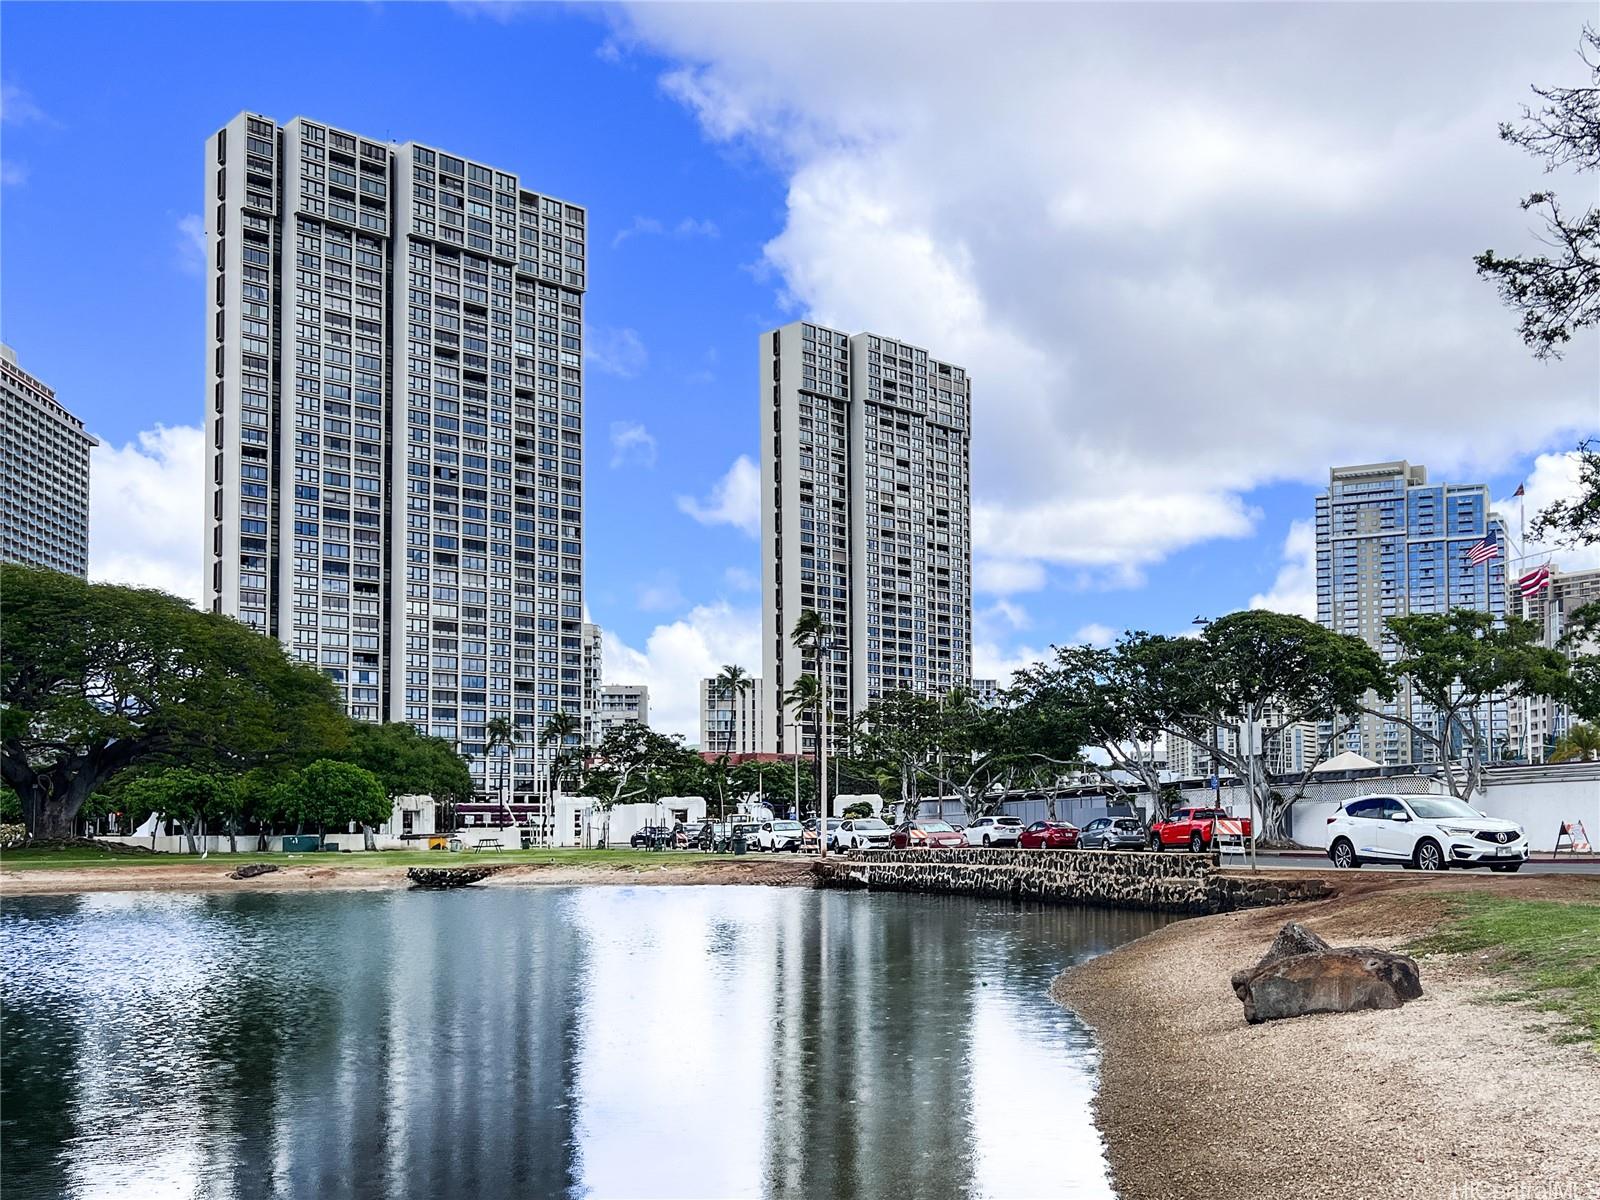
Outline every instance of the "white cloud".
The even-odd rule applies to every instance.
[[[669,571],[659,571],[638,586],[635,593],[637,610],[644,612],[664,612],[682,607],[685,602],[675,574]]]
[[[610,440],[612,451],[610,466],[615,468],[628,464],[652,468],[657,460],[657,444],[654,437],[641,422],[612,422],[610,426]]]
[[[8,82],[0,84],[0,123],[21,125],[38,124],[53,126],[57,124],[34,100],[26,90],[17,85]]]
[[[1576,451],[1541,454],[1535,459],[1533,469],[1524,484],[1525,494],[1523,498],[1512,497],[1496,502],[1495,509],[1506,521],[1514,539],[1521,544],[1520,527],[1524,510],[1529,525],[1540,512],[1557,500],[1576,498],[1580,493],[1579,456]],[[1530,540],[1519,558],[1514,549],[1508,573],[1516,576],[1548,560],[1567,571],[1600,567],[1600,546],[1562,547]]]
[[[205,455],[201,429],[190,426],[161,426],[139,433],[137,440],[118,447],[104,443],[92,451],[89,574],[95,580],[160,588],[199,604],[202,587],[203,483]]]
[[[668,733],[681,733],[692,742],[699,739],[698,688],[700,679],[715,675],[724,664],[737,663],[758,674],[760,659],[760,611],[736,608],[724,602],[693,607],[685,616],[652,629],[642,650],[629,646],[612,630],[603,630],[604,673],[607,682],[648,684],[652,728]]]
[[[630,328],[611,328],[591,326],[585,341],[585,358],[589,365],[602,372],[629,380],[638,375],[648,363],[648,353],[642,340],[636,331]]]
[[[713,485],[709,496],[704,502],[688,496],[679,496],[676,501],[679,509],[703,525],[726,524],[735,526],[752,538],[760,535],[760,472],[755,463],[746,455],[740,455],[722,478]]]
[[[207,250],[206,235],[203,218],[197,214],[187,214],[177,221],[178,238],[176,246],[180,270],[192,275],[204,275],[207,262]]]
[[[1042,589],[1046,582],[1046,570],[1037,561],[998,559],[977,555],[973,564],[973,586],[975,592],[1001,596]]]
[[[16,186],[26,183],[30,173],[27,165],[11,160],[0,160],[0,186]]]
[[[631,224],[618,231],[612,241],[612,248],[620,248],[627,240],[642,236],[668,236],[679,239],[700,237],[705,238],[715,238],[720,236],[720,229],[713,220],[685,217],[670,226],[655,217],[635,216]]]
[[[1118,632],[1110,627],[1100,623],[1091,622],[1080,627],[1070,640],[1073,644],[1103,647],[1111,645],[1118,636]]]
[[[1495,470],[1594,419],[1592,334],[1559,365],[1535,363],[1515,334],[1515,318],[1473,273],[1471,255],[1487,246],[1520,251],[1530,239],[1517,199],[1541,178],[1535,164],[1497,140],[1496,122],[1514,116],[1530,81],[1575,82],[1571,10],[1553,7],[1173,6],[1154,24],[1141,6],[927,5],[911,23],[896,6],[638,6],[616,18],[619,43],[668,58],[663,86],[693,111],[711,139],[740,141],[788,178],[786,225],[763,250],[786,307],[829,324],[898,334],[968,368],[974,377],[974,535],[979,558],[1083,568],[1080,586],[1138,585],[1148,566],[1191,544],[1250,534],[1258,517],[1242,497],[1263,484],[1319,481],[1332,464],[1407,458],[1456,477]],[[960,73],[927,71],[940,61],[963,61]]]
[[[742,567],[732,566],[725,569],[723,576],[723,580],[726,586],[736,591],[746,592],[757,591],[760,587],[760,579],[752,572]]]
[[[1265,609],[1304,617],[1314,621],[1317,616],[1316,591],[1316,535],[1313,521],[1309,519],[1292,521],[1283,545],[1283,561],[1271,589],[1265,593],[1253,595],[1249,602],[1250,609]]]
[[[1044,660],[1048,657],[1047,651],[1022,646],[1009,650],[1003,648],[994,641],[973,639],[973,676],[977,679],[995,679],[1001,689],[1009,687],[1016,671]]]

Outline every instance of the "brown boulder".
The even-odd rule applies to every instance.
[[[1257,1023],[1321,1012],[1340,1012],[1397,1008],[1422,994],[1417,963],[1411,958],[1373,947],[1328,948],[1271,960],[1270,954],[1254,967],[1233,974],[1232,986],[1243,1003],[1247,1022]]]
[[[1288,922],[1280,930],[1257,966],[1258,967],[1295,955],[1325,951],[1332,948],[1330,944],[1298,922]]]

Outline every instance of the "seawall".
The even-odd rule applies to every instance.
[[[976,848],[972,849],[859,851],[831,857],[816,866],[820,886],[911,892],[962,894],[1192,914],[1207,914],[1319,899],[1334,894],[1325,880],[1272,873],[1258,875],[1222,871],[1213,856],[1140,852]]]

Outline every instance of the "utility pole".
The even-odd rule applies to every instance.
[[[827,762],[828,748],[827,739],[828,717],[828,672],[824,667],[825,662],[831,665],[831,640],[818,639],[818,661],[820,682],[819,757],[819,814],[818,818],[819,854],[825,861],[827,854]]]

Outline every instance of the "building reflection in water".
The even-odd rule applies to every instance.
[[[10,900],[0,918],[2,1192],[11,1198],[167,1195],[216,1197],[789,1196],[1108,1195],[1102,1148],[1090,1118],[1094,1050],[1082,1026],[1047,998],[1048,982],[1063,966],[1156,927],[1159,917],[936,898],[733,887],[543,889],[502,887],[455,893],[130,894]]]

